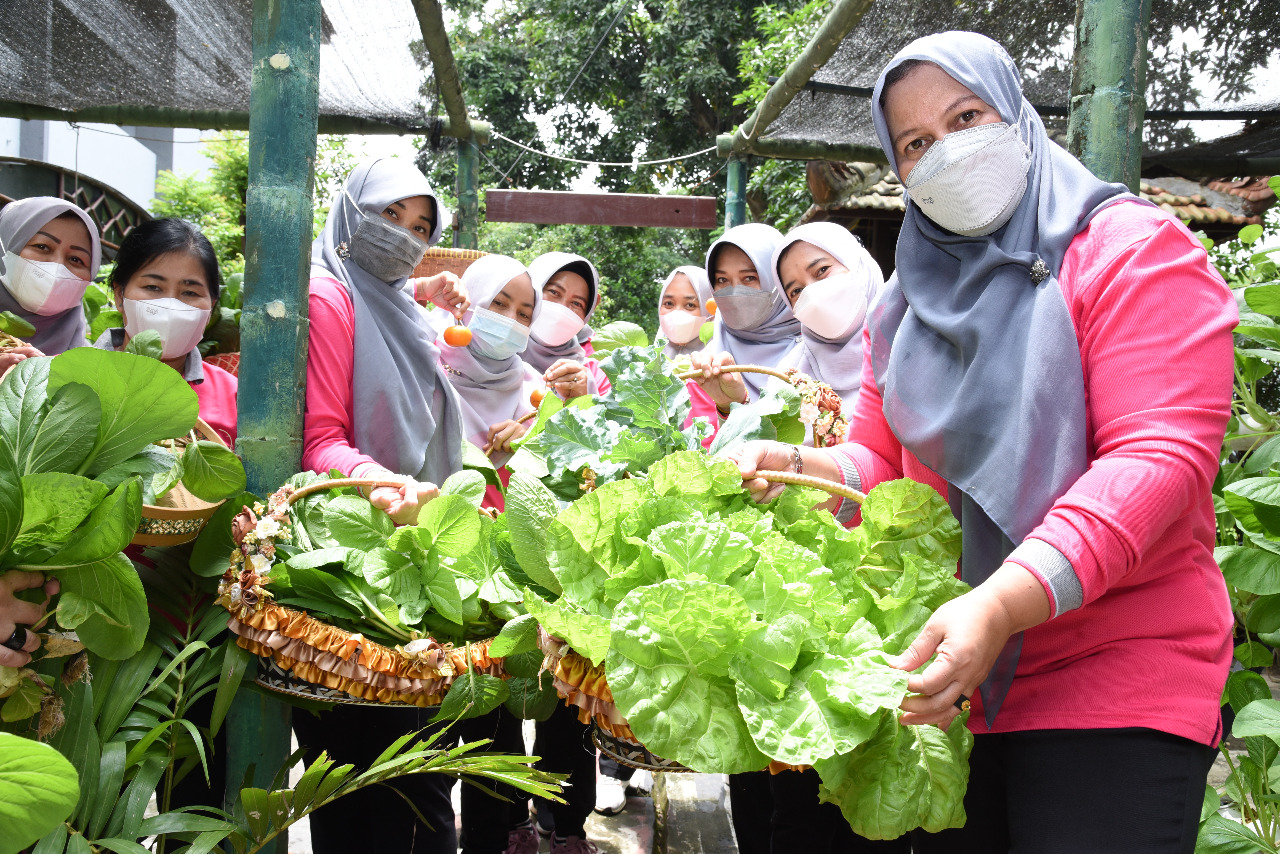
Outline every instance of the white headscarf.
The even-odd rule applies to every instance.
[[[562,252],[548,252],[534,259],[528,267],[534,289],[540,295],[551,277],[564,270],[576,273],[584,278],[588,287],[588,306],[583,329],[566,343],[556,346],[545,344],[531,334],[529,346],[523,355],[523,360],[539,372],[544,372],[557,360],[565,358],[584,363],[588,357],[583,346],[591,337],[592,331],[588,325],[599,301],[600,287],[599,273],[593,264],[583,256]],[[588,393],[595,394],[597,390],[594,376],[590,376]]]
[[[847,417],[852,413],[860,388],[863,363],[863,324],[859,324],[839,339],[825,338],[802,325],[802,345],[794,350],[780,367],[784,369],[793,368],[831,386],[842,399],[842,413]],[[879,267],[857,238],[846,228],[833,222],[816,222],[799,226],[789,232],[775,251],[772,265],[780,280],[779,262],[787,248],[798,242],[808,243],[828,253],[848,270],[862,286],[865,306],[869,306],[884,285],[883,275]],[[830,311],[840,312],[842,306],[832,305]]]
[[[712,291],[706,270],[692,266],[680,266],[671,271],[663,283],[658,295],[658,307],[660,312],[663,299],[677,274],[684,274],[693,288],[699,305],[699,311],[704,321],[712,319],[707,307],[707,301],[712,298]],[[672,359],[682,355],[689,355],[703,350],[705,346],[700,337],[695,337],[683,345],[668,341],[663,352]]]
[[[714,281],[713,263],[720,247],[727,244],[736,246],[746,254],[755,265],[761,288],[774,296],[774,309],[768,318],[756,329],[734,329],[726,325],[724,311],[718,311],[715,320],[715,333],[705,349],[713,353],[728,352],[737,364],[752,364],[775,368],[784,363],[793,351],[800,346],[801,327],[782,294],[772,262],[773,252],[783,236],[777,229],[762,223],[749,223],[727,230],[707,251],[705,267],[709,280]],[[755,401],[770,378],[762,374],[742,373],[750,398]]]
[[[450,382],[460,397],[464,437],[478,446],[486,445],[491,425],[518,417],[533,410],[528,393],[542,384],[526,382],[526,365],[518,354],[499,360],[476,354],[471,346],[453,347],[441,341],[440,358]],[[484,256],[471,263],[461,278],[474,307],[488,308],[494,299],[511,280],[529,272],[521,262],[507,256],[493,254]],[[438,309],[432,313],[432,322],[440,328],[457,322],[449,312]],[[534,287],[533,322],[540,312],[542,303],[541,291]],[[495,465],[502,465],[507,457],[491,456]],[[467,322],[474,313],[474,308],[463,317]]]
[[[0,210],[0,240],[5,250],[18,254],[38,231],[55,218],[66,213],[73,213],[86,225],[90,239],[90,280],[96,274],[101,262],[101,243],[97,226],[85,211],[72,203],[55,197],[40,196],[11,202]],[[56,355],[74,347],[85,346],[87,326],[82,306],[78,304],[54,315],[40,316],[21,307],[0,278],[0,311],[10,311],[31,324],[37,331],[26,341],[46,355]],[[0,276],[6,275],[4,252],[0,252]]]

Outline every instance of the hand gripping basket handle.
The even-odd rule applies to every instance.
[[[831,495],[843,497],[861,504],[865,501],[866,495],[843,484],[810,475],[779,471],[758,470],[755,477],[769,482],[811,487],[824,491]]]
[[[759,373],[774,377],[789,383],[793,383],[793,377],[782,371],[758,365],[735,365],[723,365],[718,369],[723,373]],[[683,380],[695,379],[703,375],[701,370],[693,370],[678,374],[677,378]]]

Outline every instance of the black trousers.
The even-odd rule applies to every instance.
[[[886,841],[866,840],[854,834],[836,805],[818,801],[819,776],[815,770],[784,771],[773,776],[766,771],[729,775],[729,789],[733,824],[740,854],[791,854],[800,852],[824,854],[908,854],[910,847],[906,839]]]
[[[970,781],[965,800],[967,821],[964,827],[933,834],[911,833],[914,854],[1033,854],[1158,854],[1191,854],[1194,849],[1207,774],[1216,754],[1213,748],[1182,738],[1146,728],[1101,730],[1049,730],[975,736]]]
[[[380,786],[367,787],[346,796],[309,816],[314,854],[346,854],[363,851],[384,851],[404,854],[457,854],[457,839],[449,793],[455,779],[441,774],[416,774],[395,779],[389,783],[412,801],[430,825],[423,825],[402,798]],[[342,705],[318,715],[295,709],[292,725],[300,747],[307,748],[307,761],[313,760],[323,749],[339,764],[350,763],[363,771],[400,735],[426,727],[436,710],[394,706],[382,708]]]
[[[463,854],[501,854],[507,847],[508,832],[512,825],[512,817],[522,806],[527,815],[527,797],[514,788],[482,778],[475,779],[474,784],[463,778],[460,803],[461,847]],[[501,707],[485,715],[455,722],[452,731],[457,737],[448,739],[450,743],[476,741],[487,738],[491,743],[478,749],[484,752],[526,755],[520,719]],[[502,797],[494,797],[491,791]]]
[[[555,833],[560,836],[586,838],[585,823],[595,806],[596,748],[590,737],[591,725],[579,723],[576,709],[560,704],[547,720],[536,723],[533,755],[541,757],[535,767],[546,772],[568,775],[562,792],[563,804],[539,801],[537,809],[545,827],[548,815]],[[522,810],[517,810],[512,820],[517,824],[525,820],[528,805]]]

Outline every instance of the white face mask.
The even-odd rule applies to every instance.
[[[905,187],[910,199],[938,226],[962,236],[979,236],[991,234],[1008,222],[1025,193],[1032,154],[1019,136],[1016,126],[1000,122],[954,132],[935,142],[910,172]]]
[[[485,308],[476,308],[469,326],[473,337],[468,347],[477,355],[500,361],[504,360],[523,352],[527,347],[530,335],[529,328],[512,319]]]
[[[731,329],[746,331],[757,329],[767,320],[774,310],[774,297],[772,293],[751,286],[728,285],[721,287],[714,292],[718,310],[721,314],[724,323]]]
[[[585,320],[570,308],[561,304],[549,301],[544,298],[539,315],[531,327],[531,335],[543,344],[554,347],[560,346],[571,340],[585,325]]]
[[[677,309],[660,316],[660,326],[663,333],[673,344],[682,345],[688,343],[698,336],[704,321],[703,317],[688,311]]]
[[[863,324],[867,308],[867,288],[853,273],[847,272],[829,276],[806,286],[798,298],[793,308],[793,312],[804,327],[819,337],[834,341],[846,338]]]
[[[8,250],[5,255],[4,285],[23,309],[42,316],[56,315],[80,304],[88,285],[88,280],[80,278],[60,263],[31,261]]]
[[[174,359],[187,354],[196,347],[202,337],[212,310],[195,308],[176,298],[162,298],[147,300],[138,300],[123,298],[123,309],[126,333],[132,337],[150,329],[158,333],[163,341],[162,359]]]

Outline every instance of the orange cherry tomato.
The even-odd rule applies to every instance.
[[[717,306],[716,302],[714,298],[708,298],[705,303],[706,310],[710,316],[714,316],[716,314]]]
[[[544,389],[534,389],[530,395],[530,402],[535,408],[539,407],[546,394]]]
[[[472,333],[468,327],[460,325],[454,325],[446,328],[443,334],[443,337],[446,344],[453,347],[465,347],[472,341]]]

